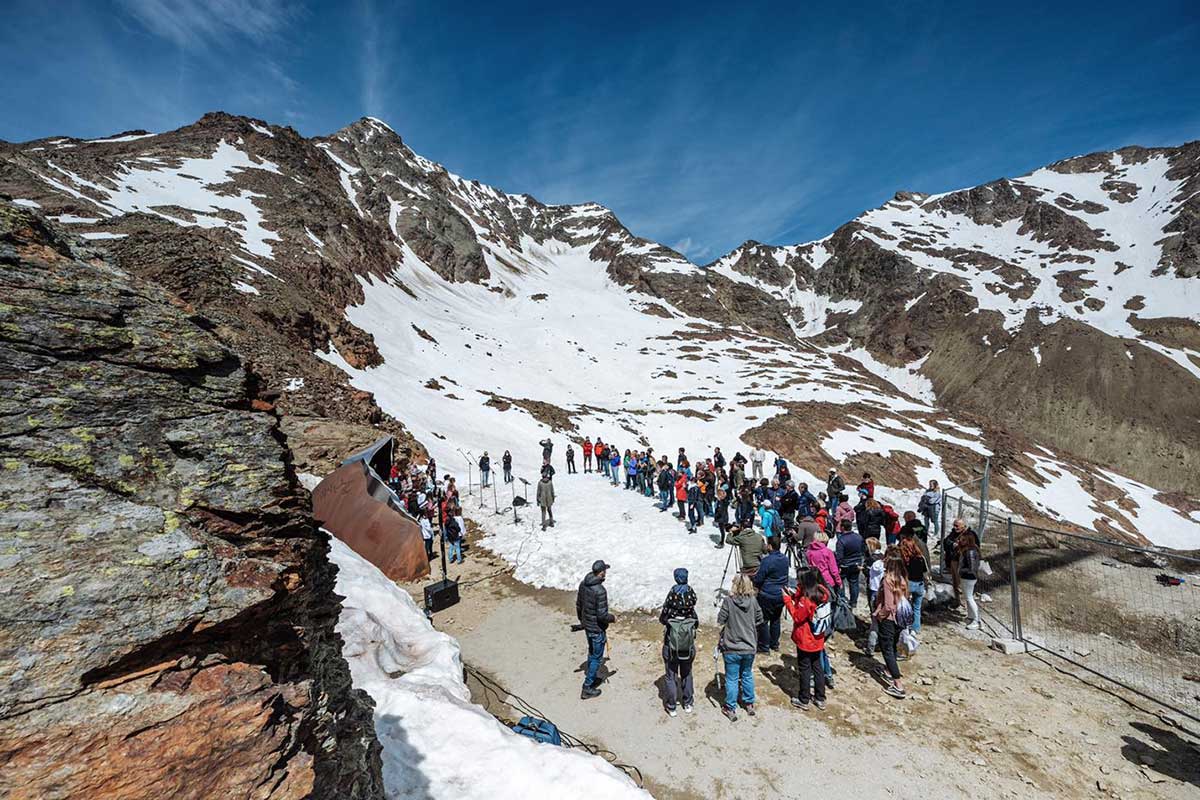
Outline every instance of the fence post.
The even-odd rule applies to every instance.
[[[979,522],[978,535],[981,543],[986,528],[988,515],[990,473],[990,457],[986,457],[980,493]]]
[[[1014,531],[1011,517],[1007,517],[1007,528],[1010,580],[1011,610],[1013,635],[1017,641],[1024,641],[1021,621],[1019,587],[1015,559]]]

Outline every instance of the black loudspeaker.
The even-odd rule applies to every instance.
[[[456,605],[460,600],[459,587],[458,582],[446,579],[424,586],[425,606],[427,613],[434,613]]]

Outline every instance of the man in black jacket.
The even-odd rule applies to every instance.
[[[577,617],[587,636],[588,646],[587,666],[580,699],[589,699],[600,695],[601,691],[597,686],[597,674],[605,652],[607,627],[615,621],[615,616],[609,612],[607,594],[603,584],[609,565],[602,560],[596,560],[592,566],[592,570],[582,581],[577,592],[576,609]]]

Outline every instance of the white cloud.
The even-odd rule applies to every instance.
[[[188,0],[119,0],[121,6],[149,31],[186,49],[202,49],[215,43],[220,44],[231,36],[242,36],[261,41],[276,33],[292,15],[291,7],[281,0],[207,0],[203,2],[192,2]]]

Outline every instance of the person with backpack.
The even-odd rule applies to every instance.
[[[911,621],[911,608],[908,597],[908,580],[903,560],[895,548],[889,548],[884,561],[884,573],[873,617],[878,622],[879,640],[890,682],[885,687],[884,692],[901,700],[906,696],[896,656],[900,633]]]
[[[767,539],[768,553],[761,561],[752,580],[758,591],[756,598],[759,606],[762,610],[764,621],[758,629],[757,652],[766,653],[779,650],[780,628],[780,621],[783,609],[783,597],[788,585],[789,565],[787,557],[780,551],[781,541],[778,536]]]
[[[489,485],[490,469],[490,458],[486,450],[478,461],[478,466],[480,471],[481,481],[481,488],[485,488]]]
[[[554,487],[550,475],[543,473],[537,486],[536,495],[536,501],[541,511],[541,525],[543,532],[548,526],[552,527],[556,524],[551,510],[555,499]]]
[[[826,698],[826,675],[822,665],[822,655],[824,651],[826,638],[831,632],[832,611],[829,592],[820,581],[816,570],[806,568],[798,575],[795,595],[785,594],[783,602],[793,620],[792,642],[797,646],[798,694],[790,700],[792,705],[802,710],[807,710],[811,702],[819,710],[824,710]]]
[[[513,483],[512,466],[512,457],[510,451],[506,450],[502,457],[503,478],[505,483]]]
[[[719,542],[715,548],[724,548],[727,531],[729,527],[729,496],[726,489],[721,488],[716,491],[716,501],[714,511],[714,523],[718,528],[720,536]]]
[[[958,535],[956,542],[959,564],[959,575],[961,583],[961,593],[966,602],[968,618],[966,628],[970,630],[978,630],[981,626],[980,612],[975,597],[974,592],[978,578],[978,573],[981,557],[978,538],[974,531],[968,528]]]
[[[664,628],[663,658],[666,672],[665,689],[665,709],[670,717],[675,717],[677,703],[681,698],[683,711],[690,714],[693,710],[694,692],[692,670],[695,654],[695,645],[698,623],[698,617],[695,610],[696,598],[695,592],[688,584],[688,571],[684,568],[676,568],[673,574],[675,584],[669,592],[660,612],[659,619]]]
[[[757,631],[763,620],[763,613],[755,598],[755,587],[749,575],[741,573],[734,576],[730,593],[724,600],[718,613],[717,622],[721,628],[718,649],[723,658],[725,674],[725,695],[722,712],[732,723],[737,721],[737,710],[739,698],[750,717],[755,715],[755,693],[753,667],[757,646]]]
[[[835,549],[835,557],[840,575],[843,579],[843,587],[848,589],[848,600],[851,610],[855,609],[860,590],[860,576],[861,570],[866,561],[866,548],[865,541],[860,534],[852,530],[849,520],[843,522],[843,527],[837,534]]]
[[[575,464],[575,452],[571,443],[568,443],[565,454],[568,474],[574,474],[577,472]]]
[[[591,442],[590,437],[585,437],[585,440],[581,447],[583,455],[584,474],[592,473],[593,442]]]
[[[735,526],[730,530],[729,545],[739,547],[739,557],[743,570],[751,575],[756,573],[763,556],[765,545],[765,541],[762,535],[751,526],[741,528]]]
[[[914,633],[919,633],[921,626],[921,612],[926,591],[926,578],[928,571],[928,563],[922,550],[914,537],[911,533],[905,533],[902,528],[902,534],[899,544],[899,553],[904,563],[907,574],[909,593],[913,610],[913,621],[910,627]]]
[[[617,618],[609,611],[607,593],[603,584],[610,566],[601,559],[593,563],[591,572],[585,576],[577,591],[576,606],[577,618],[587,637],[588,647],[587,665],[581,693],[581,699],[591,699],[601,694],[598,684],[597,675],[602,662],[607,643],[606,630]]]
[[[829,509],[831,514],[836,514],[837,508],[840,502],[844,500],[843,493],[845,489],[845,482],[838,474],[836,468],[831,468],[827,480],[827,486],[826,491],[829,503]]]
[[[937,480],[930,480],[927,491],[923,493],[918,503],[917,513],[922,516],[927,533],[933,533],[940,538],[942,531],[942,514],[943,496]]]

